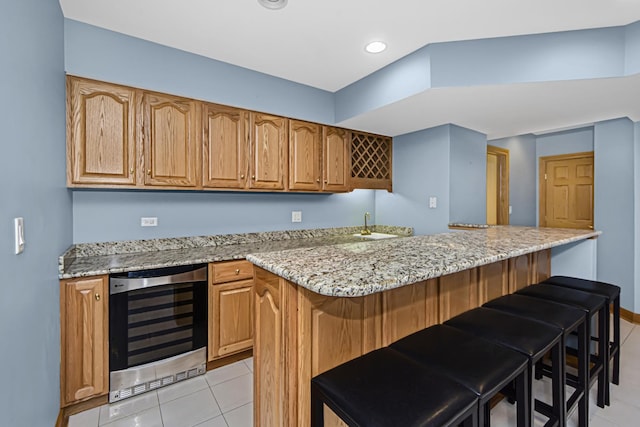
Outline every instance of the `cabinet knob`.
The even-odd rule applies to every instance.
[[[236,269],[235,272],[236,275],[239,275],[240,273],[240,269]]]
[[[240,178],[243,179],[245,178],[245,175],[243,174],[241,174]]]
[[[129,170],[130,174],[132,174],[134,173],[134,169],[132,168],[130,168],[130,172]]]
[[[251,179],[252,178],[254,181],[255,179],[255,175],[252,175]]]
[[[151,173],[151,169],[148,169],[147,171],[147,175],[149,175],[150,177]]]
[[[316,181],[318,184],[320,181],[319,177]]]
[[[95,299],[96,301],[100,301],[100,295],[99,293],[95,293]]]

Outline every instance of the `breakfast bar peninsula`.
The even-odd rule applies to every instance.
[[[583,261],[590,264],[595,258],[595,239],[601,232],[585,230],[500,226],[467,231],[362,242],[248,255],[247,259],[254,264],[254,296],[255,318],[254,347],[254,425],[262,427],[305,427],[310,425],[310,381],[312,377],[344,362],[391,343],[413,332],[443,321],[492,299],[545,279],[551,274],[552,248],[587,245],[594,258]],[[325,426],[344,425],[325,406]]]

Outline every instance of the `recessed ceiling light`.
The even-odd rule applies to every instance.
[[[379,41],[374,41],[369,43],[365,46],[365,50],[370,53],[379,53],[385,50],[387,46],[385,42]]]
[[[280,9],[284,8],[287,4],[288,0],[258,0],[258,3],[265,7],[266,8],[274,10]]]

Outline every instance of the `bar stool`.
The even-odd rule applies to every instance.
[[[595,315],[598,315],[597,327],[598,331],[597,346],[597,355],[590,354],[590,362],[594,363],[590,368],[590,385],[598,380],[598,390],[597,405],[603,408],[607,404],[608,374],[608,340],[606,298],[593,294],[569,288],[541,283],[518,290],[515,294],[530,296],[573,306],[583,310],[585,314],[585,322],[587,326],[587,336],[593,340],[591,322]]]
[[[475,392],[479,396],[478,419],[478,426],[490,425],[490,401],[495,395],[515,381],[518,427],[529,426],[531,406],[530,387],[527,376],[528,358],[520,353],[446,325],[435,325],[414,333],[388,346],[400,352],[417,362],[435,369]]]
[[[607,318],[609,320],[610,306],[613,305],[613,338],[610,344],[609,354],[610,360],[613,359],[613,369],[612,382],[619,386],[620,358],[620,299],[621,289],[619,286],[603,282],[564,276],[553,276],[540,283],[551,284],[571,288],[596,294],[607,298],[607,309],[608,313]]]
[[[579,426],[584,427],[588,426],[588,419],[589,361],[589,353],[587,343],[587,331],[584,312],[580,309],[538,298],[512,294],[497,298],[484,304],[483,307],[502,311],[522,317],[542,322],[562,329],[565,344],[562,357],[566,359],[565,347],[569,336],[572,332],[577,334],[578,338],[577,354],[578,364],[578,377],[571,376],[566,372],[566,382],[576,390],[566,398],[566,411],[568,415],[578,406]],[[542,370],[549,377],[553,372]]]
[[[448,320],[444,324],[464,331],[512,349],[521,353],[528,357],[527,374],[530,384],[534,366],[547,352],[551,351],[552,365],[552,403],[551,408],[535,398],[533,406],[534,410],[550,418],[544,426],[564,426],[566,410],[565,411],[564,370],[565,361],[561,358],[564,345],[562,338],[562,330],[546,324],[495,310],[480,307],[467,311]],[[530,411],[531,415],[530,420],[533,426],[533,411]]]
[[[346,423],[353,427],[375,427],[400,426],[407,427],[452,426],[477,427],[478,398],[476,394],[449,378],[408,358],[397,351],[384,347],[354,359],[316,376],[311,381],[311,427],[324,427],[323,404],[327,406]]]

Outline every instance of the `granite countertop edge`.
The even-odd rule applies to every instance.
[[[599,236],[602,231],[558,229],[545,229],[555,234],[566,232],[568,236],[534,244],[522,245],[514,242],[513,246],[500,251],[487,251],[478,255],[472,252],[474,248],[465,247],[459,251],[460,257],[451,262],[438,264],[425,261],[420,265],[401,265],[388,260],[388,251],[397,249],[399,244],[405,244],[409,252],[412,244],[424,239],[443,240],[452,239],[465,240],[465,236],[472,236],[466,233],[486,233],[494,227],[482,229],[438,234],[429,236],[416,236],[397,239],[393,242],[378,242],[380,257],[372,261],[367,260],[359,263],[355,260],[345,265],[352,271],[335,271],[321,274],[298,268],[295,259],[304,262],[305,257],[313,262],[331,262],[331,256],[327,254],[334,247],[337,252],[354,244],[346,244],[323,248],[322,255],[312,248],[269,253],[256,253],[247,255],[246,259],[257,266],[321,295],[339,297],[358,297],[388,290],[507,259]],[[437,247],[423,253],[423,259],[427,260],[434,251],[446,251],[455,254],[454,248]],[[520,227],[506,226],[495,228],[504,230],[546,230],[533,227]],[[368,277],[358,276],[359,271],[372,271]],[[498,239],[496,242],[506,243]],[[385,263],[389,270],[385,271]],[[478,247],[478,252],[484,250]]]

